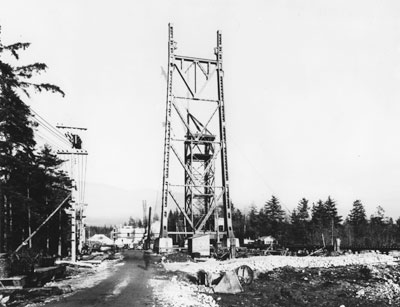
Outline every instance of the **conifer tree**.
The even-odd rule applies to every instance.
[[[264,235],[280,236],[282,229],[282,224],[285,218],[285,213],[281,206],[278,197],[272,196],[270,200],[266,202],[263,209],[261,213],[261,221],[263,222],[263,226],[262,231]]]
[[[355,200],[353,203],[353,208],[352,208],[348,217],[348,222],[353,226],[357,227],[363,225],[365,225],[367,221],[366,216],[365,208],[360,200]]]
[[[245,235],[247,238],[251,238],[256,239],[259,235],[260,237],[260,230],[259,213],[254,203],[250,205],[250,209],[246,223],[246,230]]]
[[[338,213],[336,205],[336,201],[334,201],[329,195],[328,198],[325,202],[324,204],[327,216],[327,217],[330,221],[327,222],[330,223],[328,222],[332,223],[333,222],[335,226],[337,226],[341,223],[342,219],[342,217],[338,215]]]
[[[45,71],[47,67],[42,63],[36,63],[22,66],[11,62],[13,60],[18,63],[20,51],[27,49],[30,44],[26,43],[2,44],[0,30],[0,251],[7,251],[11,248],[10,244],[17,236],[27,235],[21,230],[22,234],[16,231],[17,214],[21,214],[30,202],[29,190],[30,176],[35,163],[35,144],[33,129],[36,125],[32,119],[29,107],[22,101],[21,94],[28,98],[31,90],[39,92],[44,91],[57,92],[65,95],[57,86],[45,83],[34,83],[34,76]]]

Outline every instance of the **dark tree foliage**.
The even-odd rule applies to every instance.
[[[345,242],[349,245],[363,245],[366,241],[366,236],[368,232],[368,222],[363,204],[360,200],[356,200],[353,202],[353,206],[350,212],[343,225],[344,229],[342,236],[347,238]]]
[[[246,220],[246,226],[245,237],[248,238],[256,238],[260,236],[260,218],[259,213],[255,204],[250,205],[250,210],[248,216]]]
[[[36,171],[32,174],[31,179],[30,195],[33,199],[31,206],[31,221],[28,221],[34,229],[42,223],[45,217],[51,214],[68,194],[72,188],[72,183],[67,174],[59,169],[63,161],[54,154],[48,146],[43,147],[36,156]],[[68,239],[67,235],[69,231],[65,222],[68,218],[64,210],[61,210],[59,219],[54,218],[48,222],[43,232],[47,232],[47,236],[39,236],[33,240],[39,248],[48,252],[56,250],[60,236],[65,243]],[[64,229],[60,228],[60,224],[59,220],[64,221]],[[64,208],[68,208],[68,204]]]
[[[86,229],[86,233],[87,237],[90,237],[96,234],[101,234],[105,235],[111,239],[111,232],[113,231],[114,227],[110,225],[108,227],[107,225],[101,226],[95,226],[91,225],[93,226],[87,226]]]
[[[168,217],[168,231],[184,231],[184,218],[181,212],[177,209],[174,211],[170,210]],[[185,245],[184,244],[184,236],[180,235],[176,235],[172,236],[174,244],[181,246]]]
[[[327,217],[330,221],[330,222],[334,224],[334,226],[338,226],[341,222],[342,221],[342,217],[338,215],[337,209],[336,206],[336,201],[334,201],[329,195],[328,198],[325,202],[324,204],[327,216]]]
[[[279,239],[282,239],[282,236],[284,228],[283,225],[284,225],[285,213],[281,206],[278,197],[272,196],[270,200],[266,202],[263,208],[260,213],[260,221],[263,226],[261,229],[261,235],[270,235],[274,236]]]
[[[353,207],[348,217],[348,221],[352,226],[357,227],[361,226],[366,224],[367,220],[365,210],[363,205],[361,201],[356,199],[353,203]]]
[[[34,76],[45,71],[47,67],[42,63],[36,63],[22,66],[11,63],[13,59],[17,63],[19,59],[19,52],[29,47],[28,43],[3,44],[0,39],[0,250],[7,252],[16,248],[55,208],[68,193],[71,185],[69,180],[65,174],[57,170],[61,162],[47,146],[38,153],[34,137],[34,129],[36,125],[32,118],[31,111],[21,98],[21,94],[29,98],[30,90],[57,92],[65,95],[57,86],[45,83],[36,83],[32,81]],[[59,251],[60,243],[66,248],[66,232],[68,220],[65,214],[61,212],[57,224],[54,219],[34,237],[32,248],[54,254]]]
[[[383,208],[379,206],[370,219],[366,218],[364,208],[360,200],[354,201],[353,207],[343,223],[337,211],[337,203],[329,196],[326,201],[319,200],[310,207],[309,200],[302,198],[290,215],[290,219],[286,221],[286,213],[282,208],[277,197],[273,196],[259,211],[254,203],[250,205],[249,209],[245,210],[246,214],[232,205],[232,218],[234,234],[242,243],[244,239],[257,239],[265,235],[272,235],[283,247],[300,248],[311,248],[322,247],[323,241],[328,248],[336,244],[336,239],[340,239],[343,247],[365,247],[377,248],[381,246],[400,245],[400,218],[393,222],[392,218],[387,217]],[[184,231],[183,215],[177,209],[168,213],[168,231]],[[183,246],[186,237],[182,235],[171,235],[174,243]],[[222,208],[219,208],[220,219],[222,217]],[[136,225],[140,226],[141,221],[136,219]],[[359,227],[359,232],[356,231],[355,226]]]
[[[327,200],[324,203],[322,200],[318,200],[316,204],[313,204],[312,211],[311,225],[312,233],[311,240],[312,244],[317,244],[322,241],[323,244],[334,243],[334,238],[337,237],[342,217],[338,215],[336,206],[336,202],[329,196]]]
[[[136,227],[136,223],[137,224],[135,220],[132,216],[130,216],[128,221],[128,225],[134,227]]]
[[[327,213],[325,205],[323,201],[322,200],[318,200],[312,207],[312,216],[311,221],[314,226],[318,227],[322,227],[327,224],[327,221],[329,221],[328,213]]]
[[[174,211],[170,210],[170,211],[168,215],[168,231],[176,231],[178,227],[179,213],[177,209]]]
[[[232,207],[232,226],[235,231],[235,237],[239,239],[241,242],[245,237],[245,217],[239,209],[235,208],[236,207],[232,204],[231,209]]]
[[[259,212],[256,205],[252,204],[248,213],[245,217],[245,238],[256,239],[264,235],[271,235],[284,245],[295,247],[300,246],[306,246],[311,247],[322,246],[324,242],[326,246],[333,246],[340,239],[342,247],[352,247],[377,248],[381,246],[391,246],[395,245],[400,247],[400,218],[393,222],[392,218],[385,216],[385,212],[383,208],[378,206],[376,212],[367,220],[364,207],[360,200],[354,201],[353,207],[343,223],[342,218],[338,213],[337,208],[337,203],[329,196],[326,201],[319,200],[312,205],[310,216],[309,200],[302,198],[290,215],[290,222],[286,222],[284,218],[284,213],[279,204],[279,200],[275,197],[272,197]],[[234,229],[235,233],[239,230]]]
[[[296,209],[297,213],[297,218],[300,222],[304,223],[308,221],[310,217],[309,210],[310,212],[309,204],[308,206],[309,201],[307,199],[303,198],[302,198],[299,203]]]
[[[309,233],[308,235],[309,229],[309,212],[308,199],[302,198],[298,204],[297,208],[292,211],[291,218],[291,224],[290,233],[288,241],[294,244],[307,244],[309,241]]]

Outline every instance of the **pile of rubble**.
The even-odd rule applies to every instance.
[[[182,252],[178,252],[176,253],[168,254],[164,256],[163,256],[162,260],[164,263],[179,262],[192,262],[194,261],[192,257],[187,253]]]
[[[364,285],[360,285],[358,290],[356,292],[356,296],[360,298],[365,298],[369,300],[383,300],[387,301],[390,305],[396,302],[397,304],[400,303],[399,296],[400,298],[400,271],[389,266],[369,266],[364,269],[368,272],[368,282]]]

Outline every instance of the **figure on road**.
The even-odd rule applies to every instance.
[[[146,250],[143,255],[144,263],[145,261],[145,267],[147,271],[148,268],[150,263],[151,253],[153,251],[149,250]]]

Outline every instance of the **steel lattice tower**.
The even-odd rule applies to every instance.
[[[160,238],[167,238],[169,234],[180,234],[187,235],[199,233],[208,233],[218,240],[221,234],[230,241],[231,246],[235,246],[232,225],[227,156],[225,110],[223,80],[223,65],[222,40],[221,33],[217,31],[217,46],[215,50],[216,59],[209,59],[185,56],[175,55],[176,45],[173,36],[173,26],[169,23],[167,86],[163,178]],[[184,218],[183,227],[179,228],[174,232],[168,231],[168,214],[171,209],[170,202],[175,204]],[[221,233],[218,224],[218,207],[222,200],[224,228]],[[174,162],[176,167],[171,166]]]

